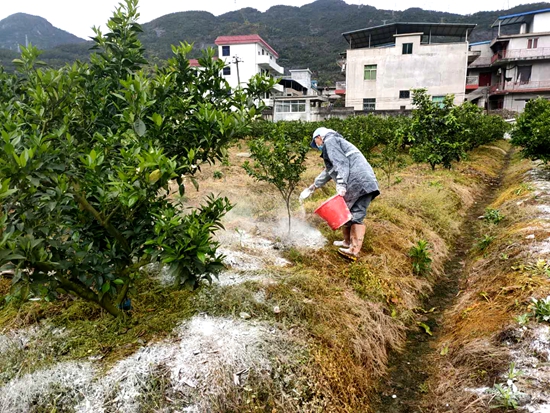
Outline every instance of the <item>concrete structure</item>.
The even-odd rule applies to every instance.
[[[345,61],[346,80],[345,95],[346,107],[352,107],[356,110],[377,111],[400,111],[412,109],[412,89],[425,88],[435,101],[440,100],[447,94],[455,94],[455,103],[459,104],[464,101],[466,74],[469,56],[467,37],[475,25],[471,24],[432,23],[395,23],[364,29],[343,34],[349,45]],[[434,42],[435,37],[439,42]],[[344,93],[340,88],[339,93]]]
[[[498,30],[496,38],[491,41],[472,44],[469,50],[479,54],[478,58],[469,65],[467,83],[467,99],[487,109],[503,109],[520,112],[524,109],[526,102],[538,96],[550,98],[550,9],[534,11],[499,17],[492,26]],[[506,26],[517,26],[517,34],[502,34],[501,29]]]
[[[227,64],[223,71],[223,75],[232,88],[245,87],[249,79],[255,75],[262,73],[277,77],[283,76],[284,72],[284,68],[277,64],[278,53],[266,42],[258,35],[240,35],[236,36],[220,36],[214,41],[218,48],[218,56]],[[274,95],[280,95],[283,91],[283,86],[276,84],[270,95],[266,97],[265,103],[268,107],[273,105],[271,98]]]
[[[329,101],[327,97],[321,95],[316,87],[316,82],[311,79],[312,72],[308,69],[295,69],[290,71],[291,77],[281,79],[279,83],[284,89],[282,95],[274,96],[274,102],[273,121],[288,120],[315,121],[325,119],[321,114],[323,108],[328,107]]]

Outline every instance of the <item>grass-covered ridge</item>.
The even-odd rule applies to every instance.
[[[472,245],[469,258],[465,264],[464,276],[458,301],[444,315],[444,330],[435,345],[439,349],[431,361],[433,375],[427,385],[428,391],[423,404],[436,411],[463,410],[467,405],[470,412],[486,412],[489,407],[510,407],[529,404],[529,411],[540,411],[549,399],[545,392],[547,376],[544,365],[547,360],[545,344],[538,348],[539,343],[544,342],[548,328],[536,321],[533,300],[545,299],[550,293],[550,275],[548,259],[548,239],[550,232],[548,225],[548,170],[523,159],[516,152],[496,196],[481,219],[474,223],[478,237],[477,242]]]

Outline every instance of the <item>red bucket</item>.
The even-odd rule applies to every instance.
[[[343,198],[343,197],[336,195],[323,202],[314,212],[326,221],[329,226],[334,230],[338,229],[347,222],[352,219],[352,215],[347,206]]]

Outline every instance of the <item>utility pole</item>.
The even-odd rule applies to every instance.
[[[233,59],[232,64],[233,62],[236,66],[237,74],[238,86],[240,89],[240,78],[239,67],[239,63],[243,62],[242,58],[241,60],[236,54],[234,57],[233,55]]]

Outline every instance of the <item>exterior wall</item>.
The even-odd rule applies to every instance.
[[[304,121],[308,121],[306,122],[312,121],[311,117],[312,111],[311,104],[310,100],[305,99],[305,106],[306,112],[277,112],[277,107],[275,104],[273,115],[273,122],[282,121],[295,121],[299,120]]]
[[[238,44],[230,45],[229,56],[222,56],[223,45],[218,46],[218,56],[225,62],[227,66],[231,68],[231,75],[223,75],[232,88],[236,88],[238,84],[237,68],[235,63],[233,63],[233,56],[238,56],[239,60],[243,60],[239,64],[239,75],[241,86],[245,86],[250,78],[255,75],[261,73],[261,67],[258,65],[267,62],[274,67],[279,67],[276,63],[276,57],[268,51],[269,50],[258,43],[252,43],[248,44]],[[278,75],[282,73],[272,69],[266,69],[274,75]],[[263,64],[264,68],[267,65]]]
[[[396,36],[396,47],[353,49],[347,51],[346,80],[347,78],[346,106],[354,107],[355,110],[363,110],[363,98],[376,98],[376,110],[398,110],[403,106],[407,109],[412,109],[412,99],[399,99],[399,91],[425,87],[430,95],[435,96],[450,94],[455,94],[455,103],[459,104],[464,101],[468,50],[467,42],[455,43],[420,45],[421,38],[420,34]],[[377,80],[364,80],[364,66],[377,64]],[[402,43],[413,43],[413,49],[412,54],[402,55]]]
[[[236,64],[232,63],[234,55],[244,62],[239,63],[239,75],[241,86],[244,86],[248,80],[259,72],[256,62],[257,48],[257,44],[251,43],[253,44],[245,44],[227,45],[230,47],[229,56],[223,56],[222,54],[223,46],[218,46],[218,55],[220,59],[222,59],[231,70],[231,75],[223,75],[233,89],[239,86]]]
[[[485,44],[471,45],[470,48],[471,51],[477,51],[481,52],[480,57],[479,55],[478,59],[489,57],[490,58],[492,57],[494,53],[490,47],[490,42]],[[474,63],[475,65],[475,60]]]
[[[291,78],[292,79],[300,83],[300,84],[308,89],[308,93],[311,88],[311,76],[312,72],[308,69],[305,69],[301,70],[290,70]]]
[[[538,36],[533,32],[533,36],[529,36],[517,38],[510,38],[510,40],[507,49],[510,50],[523,49],[527,49],[529,39],[533,39],[538,38],[537,45],[538,50],[543,47],[550,47],[550,36],[547,35],[543,36]],[[533,49],[534,51],[537,49]]]
[[[541,32],[545,32],[550,31],[550,12],[546,12],[546,13],[535,14],[534,17],[531,31],[534,33]]]
[[[526,104],[528,100],[534,99],[540,96],[545,98],[550,99],[550,92],[546,93],[535,93],[517,94],[513,94],[505,95],[503,109],[519,112],[523,112]]]

